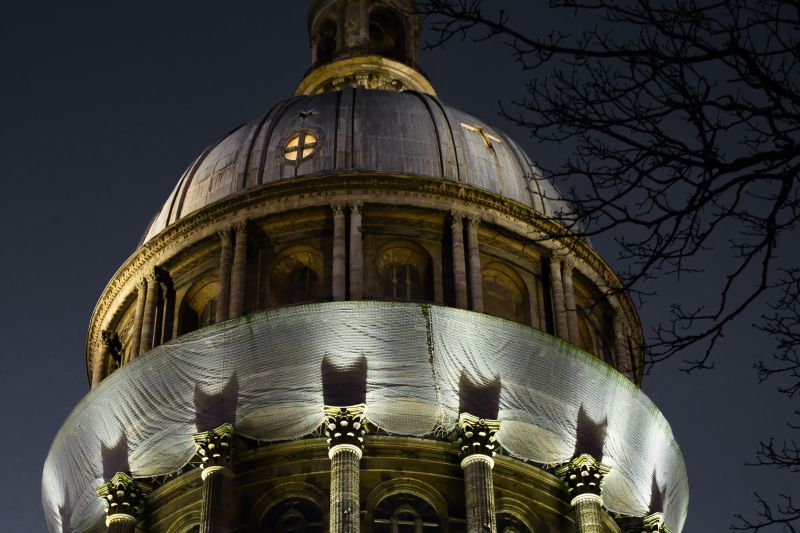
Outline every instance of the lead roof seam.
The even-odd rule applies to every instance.
[[[178,220],[183,216],[182,212],[184,200],[194,178],[194,176],[199,167],[212,150],[222,142],[218,140],[218,142],[208,147],[195,162],[190,171],[186,174],[183,187],[180,191],[180,197],[174,213],[174,218],[171,223],[168,217],[165,228]]]
[[[249,146],[246,153],[245,160],[245,164],[242,182],[241,190],[245,190],[247,187],[247,183],[250,172],[250,167],[252,160],[252,153],[258,137],[262,130],[264,125],[271,117],[279,104],[275,104],[264,114],[258,124],[254,128],[249,140]]]
[[[441,179],[446,179],[444,160],[441,138],[437,122],[430,105],[426,98],[420,93],[416,91],[408,91],[419,99],[420,99],[428,112],[435,132],[439,157]]]
[[[259,163],[257,185],[263,184],[266,161],[272,142],[272,137],[277,124],[283,116],[283,114],[289,106],[299,100],[299,97],[293,97],[276,106],[275,115],[269,122],[269,126],[265,135],[262,152]]]
[[[441,111],[448,128],[453,148],[453,153],[455,157],[456,177],[456,181],[460,183],[462,182],[460,169],[461,170],[458,152],[458,148],[451,122],[445,107],[439,99],[431,97],[431,98],[437,105]]]

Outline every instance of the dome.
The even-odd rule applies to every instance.
[[[420,176],[457,182],[488,191],[523,204],[551,218],[568,207],[553,187],[543,179],[528,157],[507,135],[473,116],[445,105],[434,96],[414,91],[393,91],[346,87],[342,91],[295,97],[278,104],[260,118],[236,129],[207,149],[191,164],[146,232],[143,243],[187,215],[232,195],[277,181],[304,176],[357,173]]]

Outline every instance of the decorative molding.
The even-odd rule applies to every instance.
[[[200,457],[202,461],[201,467],[203,471],[201,475],[204,479],[211,472],[222,469],[229,469],[231,465],[234,450],[233,441],[235,433],[232,424],[226,423],[214,429],[193,435],[194,441],[198,448],[197,453]]]

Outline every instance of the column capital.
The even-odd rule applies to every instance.
[[[362,404],[344,407],[328,406],[324,406],[325,428],[329,449],[343,445],[350,445],[362,450],[364,446],[364,438],[366,431],[366,406]]]
[[[475,214],[468,214],[470,215],[466,215],[466,218],[470,227],[474,227],[480,225],[481,221],[481,217],[479,215]]]
[[[226,423],[214,429],[192,435],[198,448],[197,452],[202,460],[201,468],[205,470],[213,471],[222,468],[230,468],[232,460],[233,451],[234,427],[230,424]]]
[[[137,289],[139,293],[140,294],[147,289],[149,275],[145,274],[136,284]]]
[[[465,461],[471,457],[476,456],[483,456],[491,460],[499,446],[499,444],[496,439],[496,434],[500,429],[500,420],[483,419],[468,413],[461,413],[455,433],[455,442],[460,448],[460,455]]]
[[[225,227],[227,228],[219,229],[217,232],[218,237],[224,242],[230,242],[231,238],[231,227]]]
[[[233,226],[234,231],[238,234],[239,233],[246,233],[246,232],[248,225],[248,220],[243,220],[235,223]]]
[[[666,527],[662,513],[656,512],[643,517],[637,517],[623,516],[615,519],[623,533],[671,533],[670,529]]]
[[[465,216],[465,214],[455,209],[451,209],[450,213],[452,220],[451,222],[453,225],[458,224],[462,224],[462,221]]]
[[[342,203],[337,201],[335,201],[330,204],[334,214],[334,216],[343,216],[344,214]]]
[[[358,214],[363,207],[363,202],[359,201],[356,201],[349,204],[353,214]]]
[[[570,461],[556,468],[554,473],[564,481],[568,488],[570,496],[575,500],[587,496],[600,498],[602,490],[602,483],[606,475],[611,471],[610,467],[601,463],[588,454],[581,454]]]
[[[117,472],[110,481],[96,489],[97,496],[103,501],[109,521],[122,520],[127,520],[126,516],[135,521],[139,518],[149,490],[148,486],[134,479],[128,474],[124,472]]]

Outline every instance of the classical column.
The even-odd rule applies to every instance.
[[[576,533],[601,533],[605,531],[603,524],[603,503],[601,494],[603,480],[611,468],[601,463],[588,454],[583,454],[576,457],[566,464],[556,469],[555,474],[563,479],[567,486],[575,513]]]
[[[118,471],[111,480],[97,489],[96,493],[104,503],[107,515],[106,522],[109,533],[134,533],[146,499],[147,487],[135,480],[130,475]]]
[[[158,281],[155,273],[152,273],[147,276],[147,289],[142,322],[140,346],[140,354],[149,351],[153,346],[153,333],[155,321],[158,298],[159,281]]]
[[[350,300],[359,300],[363,298],[364,279],[363,262],[364,264],[362,233],[362,215],[360,211],[361,203],[357,202],[352,205],[352,210],[350,218]]]
[[[232,242],[230,228],[217,232],[220,239],[220,260],[218,272],[219,288],[217,299],[217,306],[215,319],[217,323],[227,320],[229,311],[230,301],[231,273],[232,247]]]
[[[451,223],[452,235],[453,269],[454,277],[455,301],[456,307],[463,309],[468,309],[467,292],[467,284],[465,256],[463,237],[463,215],[453,210]]]
[[[106,377],[105,373],[108,360],[112,357],[112,351],[119,343],[117,334],[113,331],[101,331],[101,350],[94,355],[93,365],[91,387],[93,389]]]
[[[561,269],[561,261],[553,257],[550,264],[550,276],[553,308],[555,327],[557,336],[565,339],[569,339],[569,332],[566,314],[566,308],[564,290]]]
[[[202,460],[203,502],[202,503],[200,533],[227,533],[229,529],[227,512],[233,474],[231,466],[233,451],[234,430],[232,424],[224,424],[215,429],[193,435],[195,442],[198,447],[198,454]]]
[[[131,335],[131,347],[129,356],[131,360],[136,358],[140,353],[140,346],[142,327],[142,321],[144,316],[147,285],[147,277],[141,279],[137,286],[137,299],[133,322],[133,329]]]
[[[566,314],[568,335],[568,340],[575,345],[579,342],[579,333],[576,301],[573,283],[573,278],[574,264],[569,260],[564,260],[563,265],[562,277],[564,296],[564,305]]]
[[[363,447],[365,431],[365,407],[364,404],[346,407],[325,406],[325,426],[331,462],[330,515],[330,533],[357,533],[360,529],[360,502],[359,495],[360,487],[359,470]]]
[[[247,240],[247,221],[242,221],[235,226],[235,243],[231,275],[229,311],[228,318],[235,318],[244,314],[245,296],[246,268]]]
[[[332,277],[332,293],[334,301],[342,301],[346,299],[345,264],[345,258],[346,254],[345,245],[345,216],[341,204],[335,203],[331,205],[334,212],[333,218],[334,224],[333,234]]]
[[[457,430],[457,443],[460,447],[462,460],[461,464],[464,474],[466,505],[466,533],[496,533],[496,519],[492,470],[494,465],[493,456],[498,445],[495,436],[500,427],[500,421],[481,419],[467,413],[461,413]]]
[[[481,268],[478,235],[479,218],[471,216],[468,219],[468,246],[470,291],[471,297],[472,310],[478,312],[483,312],[483,302]]]

